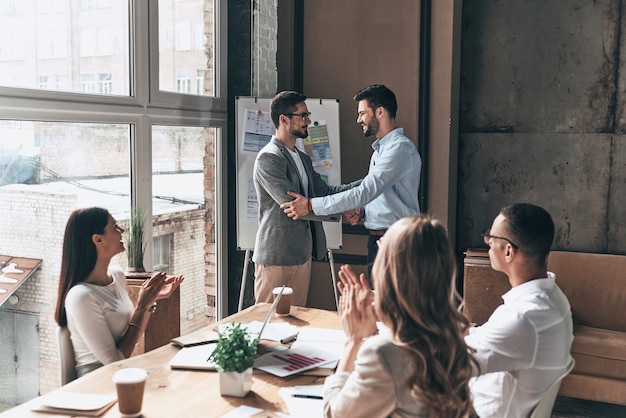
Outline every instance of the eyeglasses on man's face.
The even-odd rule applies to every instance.
[[[283,115],[290,117],[296,116],[299,117],[304,121],[310,118],[311,114],[311,112],[304,112],[302,113],[297,113],[299,114],[291,113],[286,113]]]
[[[492,235],[490,233],[490,228],[489,228],[481,232],[481,237],[482,236],[485,243],[485,244],[490,245],[490,240],[493,239],[500,239],[505,241],[509,243],[514,249],[518,249],[519,247],[509,239],[508,238]]]

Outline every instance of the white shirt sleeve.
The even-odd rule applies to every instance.
[[[524,316],[516,312],[508,310],[502,305],[496,309],[488,321],[483,326],[470,328],[470,334],[465,337],[466,344],[476,351],[474,355],[480,364],[480,374],[503,371],[511,371],[525,369],[532,367],[536,356],[537,344],[537,332],[529,320]]]

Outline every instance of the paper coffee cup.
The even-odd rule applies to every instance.
[[[285,316],[289,315],[293,293],[293,289],[289,287],[285,287],[279,301],[278,302],[275,309],[275,314],[278,316]],[[273,289],[274,299],[280,294],[282,287],[277,287]]]
[[[142,407],[145,384],[148,374],[144,369],[138,368],[126,368],[117,371],[112,378],[116,386],[120,416],[123,418],[132,418],[141,416]]]

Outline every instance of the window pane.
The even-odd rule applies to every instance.
[[[129,1],[123,0],[70,2],[55,0],[25,0],[19,1],[2,0],[0,12],[0,85],[5,86],[97,94],[128,96],[130,91],[129,54]],[[102,74],[108,75],[107,83],[98,87],[83,81],[87,75],[99,80]]]
[[[212,198],[215,194],[214,175],[215,164],[213,151],[216,132],[214,128],[154,126],[152,131],[153,203],[153,237],[168,236],[168,253],[162,248],[154,254],[154,267],[168,266],[170,274],[185,275],[185,286],[181,288],[181,333],[195,329],[206,322],[206,315],[213,315],[214,304],[215,290],[215,213]]]
[[[159,0],[159,90],[198,95],[213,96],[215,91],[214,68],[214,26],[213,22],[214,0]],[[191,76],[195,77],[202,76],[202,81],[192,80]],[[182,77],[181,72],[187,75]]]
[[[169,265],[170,261],[170,234],[166,234],[162,235],[153,237],[153,271],[160,271],[170,275]]]
[[[92,206],[105,207],[122,223],[128,218],[130,203],[129,151],[130,135],[130,125],[120,124],[66,123],[5,120],[0,122],[0,211],[3,215],[3,224],[0,230],[0,246],[7,255],[37,258],[43,260],[39,275],[45,280],[23,284],[32,287],[20,292],[20,298],[25,303],[39,304],[45,302],[54,305],[56,298],[64,231],[69,215],[74,209]],[[119,254],[112,260],[111,265],[122,267],[126,265],[125,254]]]

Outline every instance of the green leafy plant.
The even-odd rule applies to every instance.
[[[130,217],[129,228],[127,232],[126,243],[126,248],[129,270],[133,270],[137,272],[144,272],[143,260],[146,247],[146,243],[144,241],[144,211],[138,208],[132,208]]]
[[[258,338],[253,339],[241,325],[242,324],[234,323],[221,334],[220,332],[216,347],[210,358],[215,364],[218,371],[223,372],[236,372],[241,373],[253,366],[254,360],[257,352],[258,342]]]

